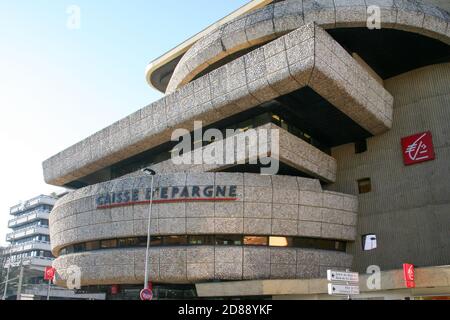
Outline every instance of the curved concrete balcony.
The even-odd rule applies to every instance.
[[[205,246],[207,247],[157,248],[151,248],[149,271],[150,281],[161,283],[177,283],[184,284],[202,281],[223,280],[287,279],[316,278],[326,276],[326,270],[330,268],[344,270],[352,266],[352,256],[344,253],[314,250],[275,248]],[[56,282],[57,286],[66,286],[68,275],[68,268],[75,266],[81,269],[81,285],[141,284],[144,280],[145,247],[144,249],[121,249],[98,252],[83,253],[65,256],[56,259],[53,264],[57,271]]]
[[[169,141],[174,130],[178,128],[193,130],[195,120],[203,121],[204,127],[243,112],[280,97],[305,89],[310,89],[321,98],[368,133],[374,135],[380,134],[388,130],[392,125],[393,97],[330,36],[318,26],[309,24],[274,41],[190,83],[173,93],[69,148],[44,162],[44,176],[48,183],[58,185],[70,183]]]
[[[306,237],[348,241],[355,241],[358,201],[356,197],[322,190],[319,180],[308,179],[285,176],[263,176],[255,174],[227,173],[179,173],[157,176],[155,180],[155,202],[152,207],[152,236],[185,235],[253,235]],[[75,191],[58,201],[50,217],[51,242],[53,254],[58,257],[61,249],[70,245],[96,240],[146,236],[149,202],[150,177],[136,177],[116,180],[92,186]],[[195,188],[199,190],[212,190],[213,186],[220,189],[233,190],[233,198],[195,198],[181,195],[184,191],[194,193]],[[111,197],[127,197],[123,192],[128,192],[135,201],[111,203]]]
[[[298,137],[279,127],[270,123],[255,128],[255,138],[245,132],[240,133],[232,137],[228,137],[223,140],[212,143],[205,147],[193,151],[184,155],[188,159],[194,159],[197,152],[201,154],[215,154],[215,150],[222,150],[227,151],[227,145],[231,144],[234,148],[230,152],[234,157],[234,162],[227,163],[225,155],[218,164],[175,164],[171,159],[152,166],[152,169],[161,174],[168,174],[182,172],[214,172],[223,170],[238,165],[236,164],[247,163],[251,160],[249,150],[254,150],[252,159],[268,157],[275,161],[286,165],[307,175],[328,183],[335,182],[337,166],[336,160],[322,151]],[[263,136],[267,137],[267,147],[262,148],[258,145],[260,140],[256,139],[256,135],[259,137]],[[243,150],[242,146],[232,141],[245,141],[246,150]],[[272,130],[277,130],[276,136],[271,135]]]
[[[425,35],[450,44],[450,27],[446,26],[450,19],[450,15],[442,9],[414,0],[343,0],[339,1],[327,0],[317,1],[309,0],[282,1],[265,7],[237,18],[206,35],[192,46],[183,56],[174,71],[167,88],[167,93],[171,93],[188,83],[203,71],[217,62],[238,52],[275,39],[284,34],[299,28],[309,23],[314,22],[326,29],[357,27],[367,27],[367,13],[370,6],[374,5],[380,8],[381,28],[396,29]],[[152,76],[147,74],[148,79]]]

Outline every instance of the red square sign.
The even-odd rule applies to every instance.
[[[403,138],[402,140],[402,144],[404,161],[405,165],[413,165],[415,164],[433,160],[435,159],[435,155],[432,136],[432,132],[426,132]]]

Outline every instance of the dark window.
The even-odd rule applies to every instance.
[[[119,239],[118,242],[118,246],[121,247],[136,247],[138,244],[138,238],[127,238],[123,239]]]
[[[161,237],[151,237],[151,246],[161,246],[163,243],[163,238]],[[144,238],[143,239],[144,246],[148,245],[147,244],[147,239],[146,237]]]
[[[283,237],[226,235],[220,235],[216,236],[210,235],[202,236],[155,236],[151,237],[151,246],[159,247],[164,246],[181,246],[190,245],[197,246],[201,245],[238,246],[244,245],[249,246],[291,247],[316,249],[321,250],[341,251],[346,252],[346,242],[333,240],[295,237]],[[72,245],[61,249],[60,255],[65,255],[75,253],[105,249],[147,247],[147,237],[137,237],[135,238],[126,238],[95,241]],[[363,247],[372,250],[376,247],[376,236],[372,235],[370,239],[368,235],[363,240]],[[44,251],[37,251],[32,253],[37,256],[44,256]],[[372,239],[371,243],[367,242]]]
[[[355,143],[355,152],[356,154],[360,154],[366,152],[368,149],[367,144],[367,140],[362,140]]]
[[[85,245],[86,244],[78,244],[74,245],[74,253],[78,253],[83,252],[86,250]]]
[[[244,237],[236,235],[238,236],[216,236],[216,237],[215,241],[216,245],[242,245],[242,238]]]
[[[304,248],[316,249],[323,250],[331,250],[345,252],[346,250],[346,243],[341,241],[337,241],[321,239],[296,238],[294,238],[293,243],[293,247]]]
[[[92,251],[99,250],[100,248],[100,241],[94,241],[86,243],[86,251]]]
[[[214,237],[212,236],[189,236],[189,241],[188,241],[190,245],[214,245]]]
[[[364,178],[366,179],[362,179],[358,180],[358,186],[359,194],[363,194],[370,193],[372,190],[371,179],[369,178]]]
[[[117,248],[117,240],[105,240],[101,241],[101,247],[102,249]]]
[[[166,236],[168,237],[163,237],[163,245],[167,246],[186,245],[187,243],[187,236]]]

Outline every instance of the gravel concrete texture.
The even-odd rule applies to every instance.
[[[227,202],[175,203],[153,204],[151,234],[158,235],[203,235],[208,234],[267,235],[309,237],[348,241],[355,241],[358,206],[357,198],[349,195],[322,190],[319,180],[284,176],[262,176],[257,174],[229,173],[179,173],[159,176],[155,179],[155,188],[169,186],[181,188],[201,183],[205,186],[236,186],[237,200]],[[105,183],[91,186],[72,192],[58,201],[50,217],[50,228],[52,251],[57,257],[60,250],[68,245],[104,239],[146,236],[149,204],[133,205],[109,209],[97,208],[96,199],[99,195],[110,193],[137,189],[142,196],[150,186],[150,179],[142,176],[115,180]]]
[[[160,283],[181,284],[188,284],[202,281],[225,280],[243,280],[296,279],[308,279],[326,276],[323,271],[331,268],[341,270],[351,267],[352,257],[346,253],[303,249],[252,247],[225,247],[213,246],[195,247],[177,247],[160,248],[151,248],[150,253],[149,276],[151,281]],[[56,284],[63,287],[67,287],[67,281],[70,277],[70,268],[76,265],[81,271],[81,286],[87,286],[92,285],[139,284],[144,281],[145,248],[141,249],[129,249],[89,252],[59,257],[52,264],[57,269]]]
[[[194,77],[208,66],[230,55],[242,50],[275,38],[309,23],[315,22],[325,29],[359,27],[367,27],[367,18],[371,16],[371,11],[367,11],[372,5],[380,8],[382,28],[390,28],[422,34],[432,37],[450,44],[450,39],[447,32],[447,27],[450,20],[450,13],[430,2],[415,0],[289,0],[272,4],[231,21],[194,44],[182,58],[176,68],[167,88],[167,93],[170,93],[190,82]],[[193,59],[196,63],[192,64]]]
[[[261,104],[279,96],[308,86],[368,131],[375,135],[386,132],[392,126],[392,112],[393,98],[372,76],[320,27],[314,24],[308,24],[269,43],[186,85],[175,92],[123,119],[45,161],[43,165],[45,179],[47,183],[61,186],[68,183],[159,145],[170,140],[173,130],[180,128],[192,130],[194,120],[203,121],[203,125],[208,125]]]

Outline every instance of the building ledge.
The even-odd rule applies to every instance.
[[[288,296],[293,295],[297,296],[324,295],[328,295],[328,283],[327,279],[306,279],[304,280],[265,280],[207,283],[196,283],[197,295],[202,298],[227,297],[264,296]],[[438,288],[450,288],[450,266],[423,268],[416,269],[416,289],[410,289],[411,294],[418,294],[425,289]],[[377,291],[396,290],[402,290],[406,289],[405,282],[403,279],[403,270],[394,270],[381,273],[381,288],[378,290],[370,290],[367,286],[369,275],[364,275],[360,277],[360,285],[361,293],[376,293]]]

